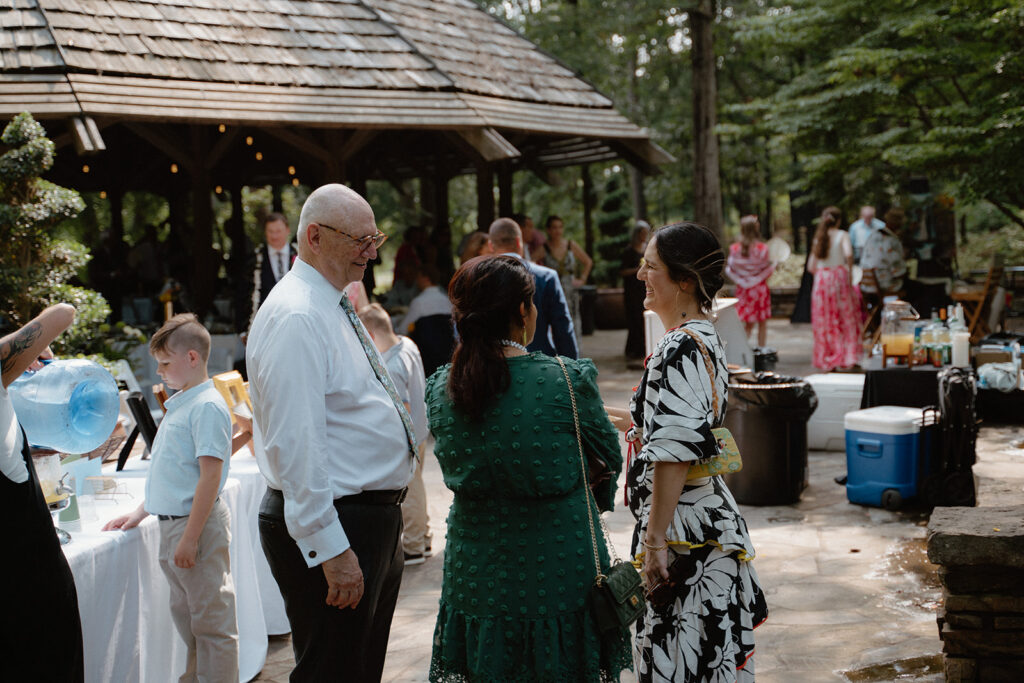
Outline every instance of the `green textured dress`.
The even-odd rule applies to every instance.
[[[629,631],[602,640],[594,629],[587,596],[596,576],[579,457],[568,390],[557,360],[537,353],[508,358],[512,384],[477,423],[456,411],[447,394],[448,365],[428,379],[426,397],[431,431],[436,439],[435,452],[447,486],[455,495],[449,515],[441,601],[435,629],[430,681],[617,681],[621,671],[631,665]],[[606,461],[615,476],[595,493],[601,510],[611,509],[615,482],[623,464],[618,437],[607,417],[596,384],[597,371],[592,361],[564,359],[576,393],[585,451]],[[608,556],[600,526],[596,528],[602,566],[607,568]]]

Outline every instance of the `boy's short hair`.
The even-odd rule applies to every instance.
[[[211,345],[211,338],[209,333],[193,313],[183,313],[171,317],[152,337],[149,344],[150,353],[186,350],[195,350],[204,363],[208,361]]]
[[[392,329],[391,319],[385,309],[379,303],[373,303],[364,307],[359,311],[358,316],[368,330],[375,331],[388,331]]]

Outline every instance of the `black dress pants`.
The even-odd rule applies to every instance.
[[[364,578],[364,594],[357,607],[341,609],[326,604],[327,583],[321,566],[308,567],[296,543],[289,534],[283,519],[267,502],[271,495],[269,491],[259,517],[261,543],[273,574],[282,594],[291,628],[296,665],[290,677],[291,683],[348,681],[373,683],[381,680],[392,619],[397,600],[404,563],[400,542],[402,527],[400,504],[346,503],[343,498],[334,502],[339,518],[359,562]]]

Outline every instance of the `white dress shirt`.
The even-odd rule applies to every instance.
[[[280,281],[290,268],[290,250],[287,244],[280,249],[276,249],[267,244],[268,254],[271,264],[272,272],[275,278],[275,282]]]
[[[350,321],[340,305],[342,294],[311,266],[298,258],[289,273],[276,285],[256,315],[247,343],[246,359],[254,410],[254,437],[257,462],[270,487],[283,492],[285,523],[310,568],[344,552],[350,544],[333,505],[336,498],[371,490],[399,490],[409,483],[415,466],[398,410],[376,375]]]
[[[452,305],[446,293],[438,286],[434,285],[426,288],[411,301],[409,309],[396,330],[399,334],[408,334],[412,326],[421,318],[438,314],[450,315],[452,311]]]

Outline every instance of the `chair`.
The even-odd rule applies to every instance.
[[[991,306],[993,298],[1000,285],[1005,267],[1001,265],[993,265],[989,270],[983,287],[959,292],[955,291],[950,295],[953,301],[962,305],[972,344],[977,342],[992,331],[984,312]]]
[[[235,408],[244,402],[251,415],[253,409],[247,386],[239,372],[233,370],[213,376],[214,386],[220,393],[227,404],[231,414],[232,424],[236,424]]]

